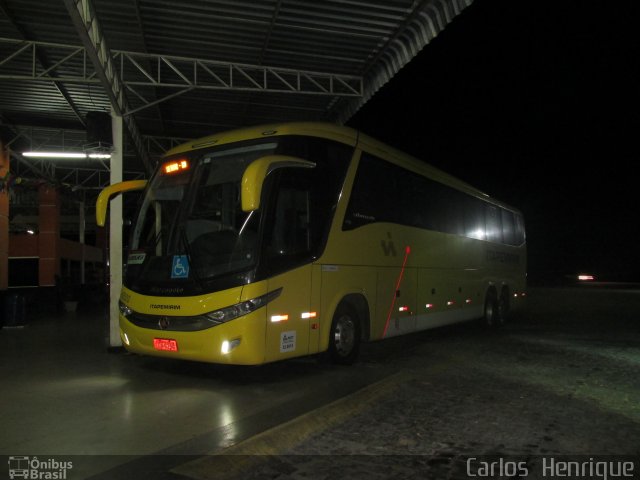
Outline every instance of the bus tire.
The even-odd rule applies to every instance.
[[[484,325],[489,328],[495,328],[498,322],[498,301],[496,292],[492,289],[487,292],[485,300],[484,308],[484,312],[482,320]]]
[[[333,363],[345,365],[353,364],[358,355],[359,351],[361,336],[361,324],[355,309],[349,305],[343,303],[337,308],[333,318],[330,332],[328,353],[330,359]]]
[[[501,292],[500,296],[497,303],[497,307],[496,326],[502,326],[508,322],[510,311],[510,296],[508,288],[504,287]]]

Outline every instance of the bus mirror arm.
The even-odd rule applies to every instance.
[[[96,222],[98,226],[104,226],[106,221],[106,214],[109,201],[113,196],[119,193],[144,189],[147,183],[147,180],[132,180],[117,183],[104,188],[100,193],[96,201]]]
[[[279,168],[313,168],[317,165],[313,162],[296,157],[283,155],[267,155],[252,162],[246,169],[243,175],[241,185],[241,203],[243,212],[250,212],[259,209],[262,187],[267,175],[272,171]]]

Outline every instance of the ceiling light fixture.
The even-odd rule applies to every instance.
[[[72,159],[110,159],[112,154],[104,153],[88,153],[74,152],[52,152],[32,151],[27,152],[23,152],[22,155],[26,157],[35,158],[49,158]]]

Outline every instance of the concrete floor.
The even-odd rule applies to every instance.
[[[210,454],[357,390],[387,374],[386,370],[369,369],[354,378],[352,370],[321,363],[315,357],[259,367],[233,367],[142,357],[125,353],[108,353],[106,346],[106,319],[102,310],[30,315],[28,306],[25,328],[3,328],[0,332],[0,375],[2,379],[0,456],[75,456],[76,464],[83,463],[82,475],[87,476],[143,455],[183,456]]]
[[[496,334],[489,334],[474,325],[462,325],[366,345],[357,365],[338,368],[310,358],[259,367],[231,367],[158,359],[105,351],[106,321],[101,310],[30,315],[26,328],[0,330],[0,377],[2,381],[0,455],[68,459],[75,465],[66,478],[135,478],[168,478],[220,478],[220,454],[251,456],[260,453],[279,456],[276,463],[250,468],[251,478],[316,478],[335,478],[336,456],[376,479],[403,473],[405,455],[427,455],[439,467],[470,454],[539,455],[549,454],[608,455],[640,455],[640,382],[636,373],[640,362],[640,290],[592,288],[588,289],[531,289],[528,313]],[[390,471],[362,455],[387,455]],[[248,477],[244,470],[236,478]]]

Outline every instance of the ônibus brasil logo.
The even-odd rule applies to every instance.
[[[10,479],[18,479],[51,480],[63,480],[67,479],[67,471],[73,468],[72,461],[60,461],[50,458],[43,460],[38,459],[38,457],[20,456],[10,456],[8,460],[9,476]]]

